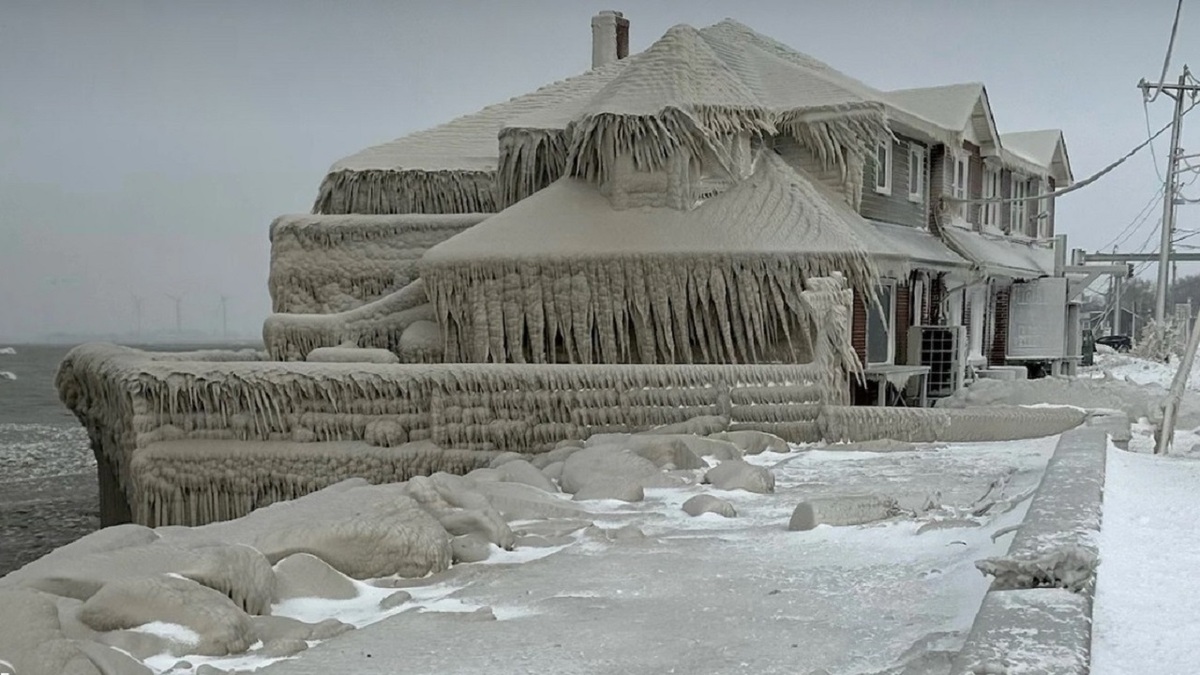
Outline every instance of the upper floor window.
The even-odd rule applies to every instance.
[[[891,173],[892,149],[890,140],[884,140],[877,144],[875,162],[875,191],[884,194],[891,195]]]
[[[1044,193],[1043,182],[1041,179],[1031,179],[1029,182],[1028,195],[1030,198],[1029,202],[1030,222],[1028,235],[1031,237],[1040,237],[1043,227],[1043,222],[1048,220],[1048,218],[1043,218],[1044,205],[1046,200],[1042,199],[1035,199]]]
[[[910,201],[919,202],[923,200],[925,188],[925,148],[914,143],[909,145],[909,152],[908,165],[909,174],[908,197]]]
[[[983,195],[984,199],[994,199],[1001,197],[1001,171],[996,168],[989,167],[984,169]],[[982,222],[984,226],[1000,227],[1000,202],[990,202],[984,204],[982,210]]]
[[[952,185],[954,198],[959,199],[966,199],[967,195],[967,187],[969,183],[969,167],[968,156],[964,154],[955,154],[954,159],[953,183]]]
[[[1016,234],[1027,235],[1028,209],[1028,190],[1029,184],[1028,180],[1014,173],[1012,179],[1012,199],[1010,211],[1010,232]]]

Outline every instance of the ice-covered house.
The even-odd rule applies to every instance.
[[[104,523],[192,524],[227,518],[355,476],[386,483],[436,471],[462,473],[487,465],[497,451],[546,452],[561,441],[705,419],[723,429],[769,431],[791,442],[839,441],[875,431],[927,440],[953,438],[955,416],[946,411],[873,410],[845,405],[855,397],[874,402],[926,377],[935,395],[961,381],[968,360],[983,365],[1004,339],[1004,312],[1025,308],[1066,315],[1066,295],[1024,292],[1053,276],[1053,206],[965,207],[954,199],[1065,185],[1071,177],[1058,133],[997,136],[982,87],[883,93],[729,19],[706,28],[675,26],[642,53],[627,56],[628,25],[618,13],[602,13],[593,20],[593,68],[583,74],[338,161],[324,180],[312,214],[279,217],[272,225],[270,288],[275,312],[263,325],[270,360],[220,352],[161,354],[97,344],[74,349],[58,372],[59,395],[88,428],[97,460]],[[1027,434],[1035,425],[1010,418],[987,427]],[[1028,357],[1039,336],[1021,333],[1018,338]]]
[[[421,260],[405,263],[404,281],[420,277],[431,306],[405,310],[422,321],[402,340],[407,325],[393,323],[369,336],[335,329],[339,319],[273,317],[265,331],[275,353],[291,359],[344,339],[463,362],[705,363],[793,362],[806,356],[795,296],[807,277],[840,271],[856,291],[850,343],[870,380],[900,382],[942,356],[911,342],[945,342],[946,336],[912,326],[955,326],[953,364],[933,363],[935,393],[949,393],[969,364],[980,369],[1009,362],[1007,310],[1012,283],[1053,275],[1053,199],[956,207],[952,199],[1039,195],[1071,182],[1060,131],[998,135],[982,84],[884,92],[730,20],[700,29],[677,25],[642,53],[627,57],[628,20],[608,11],[593,18],[593,70],[450,122],[358,153],[336,163],[323,182],[314,210],[318,214],[391,214],[426,227],[458,218]],[[384,276],[337,292],[367,303],[397,289]],[[286,289],[274,289],[277,312],[337,310],[314,288],[295,309],[279,302]],[[272,279],[296,268],[280,236]],[[296,230],[296,219],[282,219],[275,232]]]

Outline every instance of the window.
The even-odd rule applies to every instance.
[[[1027,209],[1028,182],[1025,178],[1014,173],[1012,179],[1012,199],[1017,200],[1011,202],[1010,213],[1010,233],[1026,235]]]
[[[875,162],[875,188],[876,192],[891,195],[891,158],[892,152],[890,140],[885,140],[880,142],[877,148]]]
[[[867,361],[869,365],[890,364],[894,362],[895,341],[892,336],[892,331],[895,324],[896,305],[895,300],[896,282],[892,280],[882,280],[878,289],[878,304],[868,301],[866,330],[867,344]]]
[[[925,148],[910,142],[909,149],[909,175],[908,200],[916,202],[923,201],[925,186],[924,168],[925,164]]]
[[[1001,173],[999,169],[993,168],[986,168],[984,173],[983,196],[986,200],[1001,197]],[[1000,228],[1000,202],[984,203],[982,213],[983,225]]]
[[[1031,236],[1039,238],[1044,238],[1048,237],[1050,219],[1048,212],[1048,199],[1038,199],[1030,203],[1034,204],[1031,209],[1034,215],[1034,222],[1031,228]],[[1039,197],[1047,193],[1046,184],[1044,180],[1039,178],[1031,181],[1030,197]]]
[[[968,158],[965,154],[955,155],[954,162],[954,171],[953,196],[958,199],[965,199],[967,195],[968,177],[969,169]]]

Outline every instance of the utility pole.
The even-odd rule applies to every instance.
[[[1164,191],[1163,213],[1158,268],[1158,281],[1156,290],[1155,321],[1162,323],[1167,319],[1166,307],[1171,274],[1170,256],[1174,232],[1177,183],[1177,165],[1181,154],[1179,146],[1184,110],[1184,92],[1190,92],[1193,99],[1200,85],[1190,85],[1186,82],[1190,74],[1186,65],[1176,84],[1162,83],[1148,83],[1144,78],[1138,85],[1146,97],[1150,88],[1155,88],[1173,98],[1175,103],[1171,128],[1171,141],[1168,155]]]

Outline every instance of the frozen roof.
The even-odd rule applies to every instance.
[[[982,83],[963,83],[942,86],[896,90],[887,92],[886,96],[894,105],[949,130],[963,131],[977,109],[984,90]]]
[[[1005,133],[1000,136],[1005,149],[1039,166],[1049,168],[1058,183],[1058,188],[1068,185],[1073,181],[1073,177],[1062,131],[1057,129]]]
[[[926,140],[957,146],[966,135],[986,145],[997,141],[984,86],[976,82],[885,93],[731,19],[700,29],[681,24],[672,28],[646,51],[429,129],[360,151],[333,164],[313,208],[317,213],[496,212],[542,188],[564,173],[600,179],[615,152],[633,152],[639,166],[652,169],[677,147],[703,147],[703,132],[785,132],[803,141],[823,159],[838,165],[891,123]],[[1024,153],[995,149],[1001,161],[1026,171],[1045,173]],[[1070,174],[1064,157],[1060,173]]]
[[[942,234],[951,246],[978,267],[990,273],[1017,279],[1034,279],[1053,274],[1054,266],[1054,254],[1052,249],[1034,242],[1021,242],[1008,237],[994,237],[953,226],[942,227]]]
[[[422,260],[431,265],[466,260],[485,262],[490,259],[516,260],[550,258],[565,260],[621,256],[696,255],[719,253],[723,255],[840,256],[849,259],[865,257],[863,221],[842,199],[825,194],[814,179],[801,176],[772,151],[761,151],[753,175],[690,210],[661,207],[616,208],[594,184],[578,179],[566,178],[428,250]]]

